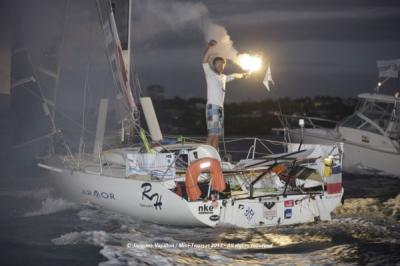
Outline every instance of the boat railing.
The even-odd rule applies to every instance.
[[[225,137],[221,138],[219,151],[223,160],[226,161],[238,161],[244,159],[256,159],[273,154],[287,152],[288,150],[288,142],[260,137]],[[68,162],[69,167],[76,169],[83,169],[88,165],[98,164],[99,170],[99,174],[102,175],[105,169],[110,169],[110,164],[107,159],[103,157],[101,153],[93,154],[82,153],[79,158],[79,164],[76,160],[76,158],[68,156],[64,156],[64,163]],[[180,143],[206,143],[206,137],[186,137],[170,135],[166,138],[178,140],[177,144]],[[172,164],[168,165],[168,169],[161,174],[163,180],[166,174],[177,160],[181,160],[178,155]]]
[[[282,152],[286,151],[287,147],[287,142],[277,140],[273,140],[260,137],[223,137],[220,141],[220,154],[224,155],[232,155],[237,158],[233,159],[255,159],[253,158],[269,155],[278,152]],[[179,139],[182,143],[189,142],[202,143],[206,143],[206,137],[179,137]],[[174,138],[174,136],[167,136],[170,138]]]
[[[254,159],[256,156],[269,155],[274,153],[274,149],[276,152],[276,148],[286,149],[286,142],[267,139],[256,137],[251,137],[247,138],[224,138],[222,144],[226,146],[226,144],[233,144],[245,141],[253,143],[248,149],[246,155],[246,159]],[[226,152],[233,153],[243,153],[247,150],[240,150],[226,149]]]
[[[335,128],[339,122],[334,120],[317,117],[295,115],[279,114],[278,117],[281,123],[284,128],[288,128],[290,129],[299,127],[299,120],[302,119],[304,120],[304,128],[320,128],[318,129]]]

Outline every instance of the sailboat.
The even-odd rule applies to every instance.
[[[172,144],[163,144],[163,138],[152,103],[150,98],[143,97],[138,99],[132,94],[130,74],[129,51],[126,59],[120,42],[111,4],[107,1],[97,1],[98,13],[106,45],[108,61],[111,67],[118,101],[125,109],[120,112],[119,142],[112,146],[105,136],[109,103],[108,99],[102,98],[99,103],[92,153],[87,153],[88,147],[81,136],[78,152],[74,154],[62,135],[62,129],[57,128],[57,137],[52,143],[59,148],[53,148],[49,156],[39,162],[38,166],[47,172],[56,186],[68,199],[80,202],[89,202],[120,213],[126,214],[147,222],[179,226],[232,226],[250,228],[303,223],[331,219],[331,211],[340,204],[344,191],[342,185],[342,170],[343,146],[339,143],[328,145],[309,145],[278,143],[283,146],[281,152],[256,157],[256,142],[265,146],[265,141],[254,138],[254,144],[249,149],[248,156],[236,162],[223,161],[217,149],[202,143],[178,141]],[[137,115],[143,111],[149,133],[142,128]],[[136,132],[140,137],[140,142],[132,145],[132,132]],[[129,21],[131,21],[132,6],[129,2]],[[64,149],[60,154],[56,151],[60,149]]]

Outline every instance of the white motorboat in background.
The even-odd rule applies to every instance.
[[[279,116],[285,132],[289,141],[314,144],[343,142],[345,147],[346,152],[343,164],[345,172],[365,174],[380,174],[400,177],[400,99],[398,93],[394,96],[386,95],[379,93],[364,93],[357,96],[360,101],[354,113],[340,122],[337,122],[319,118],[288,115],[281,115]],[[331,128],[319,126],[321,123],[332,124]]]

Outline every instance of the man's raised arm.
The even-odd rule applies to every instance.
[[[202,59],[202,63],[208,63],[209,60],[211,55],[211,48],[217,44],[218,43],[214,40],[210,40],[212,41],[209,41],[208,45],[205,51]]]

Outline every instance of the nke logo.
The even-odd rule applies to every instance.
[[[201,214],[212,214],[213,212],[213,208],[214,207],[210,206],[203,204],[203,206],[199,206],[198,209],[198,213]]]
[[[142,199],[143,201],[144,197],[151,201],[153,201],[154,198],[155,200],[155,201],[154,205],[155,209],[159,208],[161,211],[162,201],[161,203],[162,196],[157,193],[151,194],[152,195],[147,194],[151,191],[152,187],[153,186],[149,183],[143,183],[141,186],[142,190],[143,189],[142,195]]]

